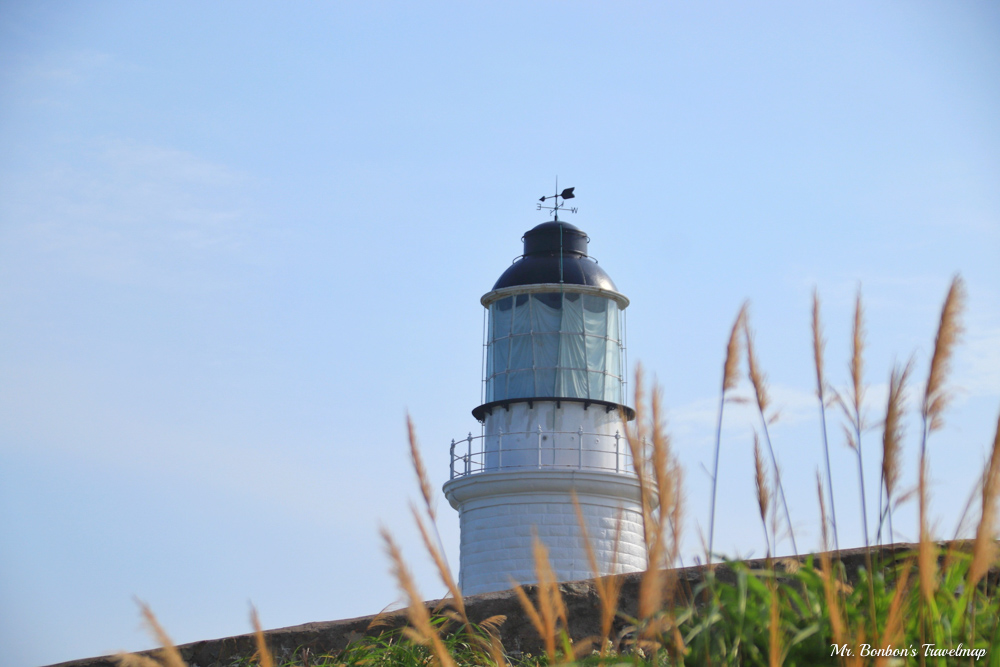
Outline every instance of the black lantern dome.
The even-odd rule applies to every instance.
[[[524,255],[506,270],[493,286],[493,290],[524,285],[561,283],[575,285],[583,285],[618,292],[610,276],[586,253],[589,238],[587,234],[572,224],[560,221],[549,221],[536,226],[523,235]]]

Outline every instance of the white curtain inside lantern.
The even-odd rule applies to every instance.
[[[623,342],[620,337],[619,308],[615,301],[600,296],[567,292],[516,295],[493,302],[489,308],[486,402],[510,399],[560,397],[590,399],[621,403],[623,378],[622,359]]]

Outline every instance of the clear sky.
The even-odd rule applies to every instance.
[[[739,305],[750,298],[761,360],[783,417],[772,428],[800,547],[818,547],[814,474],[822,459],[809,336],[810,295],[815,287],[823,299],[829,379],[844,387],[853,297],[860,284],[867,307],[869,418],[878,424],[891,364],[915,354],[917,383],[924,381],[941,301],[956,271],[968,282],[967,332],[954,364],[955,401],[930,446],[937,534],[950,537],[995,431],[1000,403],[1000,7],[994,2],[838,1],[766,3],[518,2],[493,3],[11,2],[0,3],[0,640],[7,665],[23,667],[148,646],[133,597],[149,603],[178,643],[245,632],[251,600],[268,628],[371,614],[398,598],[376,534],[381,521],[397,534],[428,598],[442,595],[408,518],[407,502],[419,497],[406,455],[404,415],[412,413],[435,485],[447,480],[449,441],[478,428],[469,411],[479,403],[483,311],[478,301],[519,252],[522,232],[547,219],[533,204],[558,183],[577,188],[575,223],[590,234],[590,250],[633,303],[628,311],[629,356],[658,377],[686,478],[687,564],[700,550],[698,532],[707,525],[708,477],[725,340]],[[726,417],[716,546],[729,556],[764,554],[752,496],[751,413],[733,409]],[[830,428],[842,546],[862,543],[855,464],[834,416]],[[441,530],[452,564],[459,562],[457,516],[440,496]],[[880,430],[866,432],[868,498],[877,498]],[[917,426],[910,424],[903,483],[914,483]],[[912,507],[897,514],[898,539],[915,537]]]

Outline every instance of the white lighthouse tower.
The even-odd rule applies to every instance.
[[[639,485],[631,466],[622,415],[631,419],[635,411],[625,406],[625,368],[624,309],[630,304],[603,269],[587,255],[588,236],[576,227],[559,220],[560,199],[574,196],[570,188],[555,196],[555,219],[535,227],[523,235],[524,252],[480,300],[488,312],[483,402],[472,413],[482,424],[482,434],[452,442],[451,475],[443,490],[451,505],[459,511],[461,534],[460,585],[464,595],[509,589],[513,582],[536,583],[532,546],[533,532],[546,544],[555,573],[561,582],[595,577],[590,567],[571,496],[575,491],[602,574],[643,571],[646,567]]]

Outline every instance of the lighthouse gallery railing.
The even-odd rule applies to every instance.
[[[613,434],[584,432],[582,427],[576,431],[546,431],[540,427],[534,431],[512,432],[473,436],[470,432],[466,438],[451,441],[451,479],[479,473],[518,470],[551,469],[569,469],[592,470],[633,475],[632,456],[625,436],[617,431]]]

